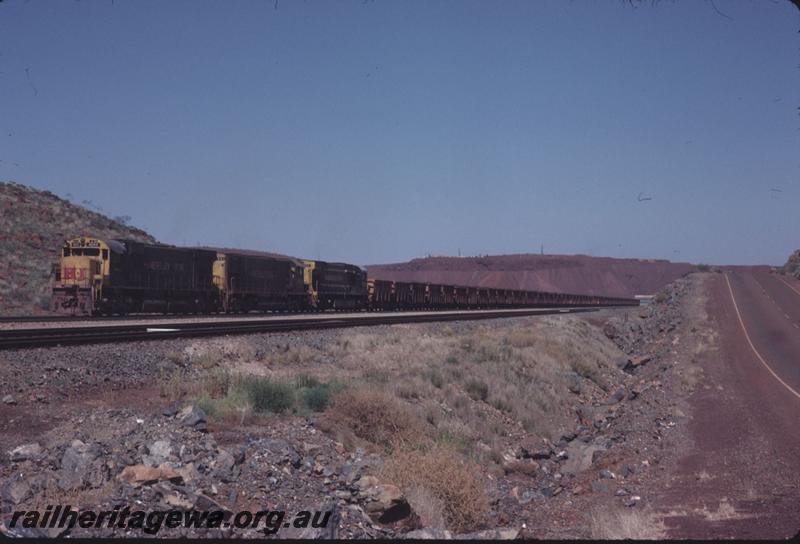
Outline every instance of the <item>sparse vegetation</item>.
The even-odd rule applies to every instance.
[[[438,389],[441,389],[444,385],[444,378],[441,372],[437,369],[433,369],[428,374],[431,384]]]
[[[790,255],[785,264],[781,269],[781,273],[790,275],[800,280],[800,250],[796,250]]]
[[[530,321],[528,325],[499,329],[477,326],[471,332],[459,334],[427,334],[420,336],[412,329],[397,327],[391,333],[392,342],[383,342],[374,335],[355,332],[339,339],[329,350],[336,362],[336,374],[348,374],[356,382],[388,393],[395,392],[397,401],[407,406],[420,405],[420,418],[436,428],[435,436],[449,436],[445,431],[457,422],[466,431],[461,436],[480,437],[491,446],[506,435],[504,425],[498,422],[498,417],[508,417],[520,423],[526,431],[551,438],[572,421],[570,390],[590,392],[594,387],[604,395],[607,387],[602,368],[618,355],[615,346],[598,335],[592,335],[583,321],[576,319],[547,318]],[[482,449],[474,455],[491,456],[490,450]]]
[[[295,388],[293,384],[280,381],[274,381],[266,378],[251,376],[247,376],[238,378],[235,388],[244,391],[253,404],[255,411],[260,412],[264,412],[281,413],[290,410],[295,404]]]
[[[245,374],[235,374],[220,368],[215,368],[198,376],[184,371],[176,371],[171,374],[161,373],[160,380],[160,395],[173,400],[182,399],[194,399],[211,416],[227,416],[231,414],[254,413],[261,414],[290,412],[295,413],[322,412],[328,407],[332,395],[346,387],[342,381],[333,379],[327,382],[323,382],[312,376],[303,375],[292,381]]]
[[[721,271],[719,267],[702,263],[697,265],[697,270],[701,272],[705,272],[720,273]]]
[[[324,383],[312,376],[304,375],[300,375],[296,380],[296,386],[298,390],[298,398],[302,399],[304,407],[313,412],[322,412],[329,406],[332,396],[342,390],[345,386],[344,382],[336,379],[332,379]]]
[[[663,539],[665,535],[665,525],[651,512],[629,509],[624,511],[614,510],[594,513],[591,518],[591,538],[598,540],[652,540]]]
[[[463,532],[474,529],[480,524],[489,508],[489,503],[485,483],[480,479],[481,470],[473,462],[466,460],[451,446],[439,444],[428,450],[406,450],[394,452],[380,472],[381,479],[392,482],[405,491],[412,505],[434,521],[438,518],[450,529]]]
[[[392,451],[398,446],[416,444],[424,440],[425,432],[424,424],[411,408],[389,392],[372,387],[348,388],[336,396],[327,412],[328,420],[341,430],[350,432],[358,438],[381,447],[387,451]]]
[[[204,399],[214,404],[218,414],[251,414],[324,412],[323,422],[347,445],[370,445],[390,452],[398,442],[417,445],[437,441],[478,460],[503,462],[498,450],[506,441],[510,423],[534,435],[554,439],[573,422],[573,395],[607,394],[606,369],[620,352],[601,334],[593,334],[584,320],[572,317],[534,318],[512,327],[475,326],[456,335],[451,328],[422,334],[413,326],[394,326],[390,332],[347,331],[325,346],[290,346],[259,356],[247,342],[198,344],[169,356],[174,371],[161,376],[164,397]]]
[[[196,365],[203,369],[207,370],[216,367],[222,359],[222,354],[215,351],[206,351],[191,358],[190,363]]]
[[[471,379],[465,384],[465,389],[469,395],[474,400],[486,401],[489,395],[489,388],[488,384],[481,380]]]

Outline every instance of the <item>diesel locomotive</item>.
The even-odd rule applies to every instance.
[[[390,281],[368,278],[364,270],[355,265],[314,260],[300,260],[256,251],[200,247],[189,248],[127,240],[108,240],[92,237],[78,237],[66,241],[54,266],[51,309],[60,314],[85,316],[138,313],[242,313],[256,311],[391,310],[411,310],[564,306],[606,306],[639,305],[635,299],[545,292]]]

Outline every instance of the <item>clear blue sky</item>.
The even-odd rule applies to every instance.
[[[247,247],[363,264],[399,261],[421,255],[531,252],[570,253],[722,263],[781,263],[800,243],[800,12],[787,1],[726,1],[704,2],[689,0],[632,6],[622,1],[288,1],[251,1],[5,0],[0,11],[0,177],[92,202],[109,215],[127,215],[163,242]]]

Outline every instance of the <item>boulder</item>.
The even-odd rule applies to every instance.
[[[162,414],[167,417],[172,417],[176,415],[180,410],[180,402],[173,402],[167,407],[163,410]]]
[[[379,484],[370,488],[366,494],[374,501],[367,504],[365,509],[372,519],[378,523],[387,524],[396,522],[409,517],[412,513],[411,507],[399,488],[397,486],[389,484]]]
[[[375,486],[379,485],[379,480],[374,476],[369,475],[365,475],[358,479],[354,484],[359,490],[364,491]]]
[[[190,484],[197,480],[200,476],[200,474],[196,467],[194,463],[188,463],[183,466],[176,469],[185,484]]]
[[[453,538],[451,533],[447,530],[429,528],[419,529],[411,531],[402,536],[406,539],[423,540],[448,540]]]
[[[641,356],[634,356],[630,357],[627,364],[623,369],[627,372],[631,373],[637,368],[651,361],[652,357],[648,355],[643,355]]]
[[[631,497],[626,497],[622,502],[624,506],[628,507],[632,507],[636,505],[638,503],[641,498],[638,496],[629,496]]]
[[[62,489],[69,489],[82,486],[90,480],[97,484],[98,478],[102,479],[102,475],[97,470],[93,470],[92,465],[95,460],[101,455],[102,451],[98,444],[93,444],[88,445],[79,440],[74,440],[64,453],[61,460],[61,471],[58,486]]]
[[[302,458],[298,452],[287,441],[280,439],[266,439],[258,443],[265,452],[271,454],[270,459],[275,463],[285,462],[290,464],[295,468],[300,468],[302,465]]]
[[[589,444],[578,441],[572,441],[566,451],[569,457],[565,462],[560,465],[560,471],[567,474],[576,474],[588,469],[592,464],[595,453],[605,449],[595,444]]]
[[[37,443],[30,443],[19,446],[8,452],[9,457],[12,462],[19,462],[37,457],[41,454],[42,450],[41,446]]]
[[[625,370],[630,364],[630,358],[626,357],[615,357],[614,362],[615,366],[620,370]]]
[[[235,456],[226,450],[222,449],[219,453],[214,462],[214,475],[221,480],[226,483],[234,481],[238,478],[241,471]]]
[[[230,509],[229,509],[213,499],[202,493],[200,493],[195,496],[193,501],[195,509],[205,511],[219,510],[225,512],[230,512]]]
[[[18,504],[27,499],[31,494],[31,490],[30,486],[23,476],[18,475],[18,477],[8,480],[3,488],[1,493],[3,500],[4,500],[13,504]]]
[[[615,479],[615,474],[609,470],[607,469],[603,469],[599,471],[599,475],[601,479]]]
[[[622,401],[626,396],[626,392],[624,387],[619,388],[608,398],[607,403],[609,405],[613,405],[618,403]]]
[[[154,457],[163,459],[165,460],[169,458],[173,455],[173,448],[171,443],[167,440],[160,440],[153,442],[149,448],[149,454]]]
[[[510,461],[503,464],[503,469],[506,474],[513,473],[525,474],[531,476],[537,473],[539,469],[539,464],[532,460],[519,460],[515,459],[515,460]]]
[[[202,409],[195,405],[191,404],[182,409],[176,416],[181,425],[203,432],[207,432],[207,418],[205,413]]]
[[[183,482],[182,475],[165,463],[157,467],[150,467],[142,464],[125,467],[122,472],[118,475],[118,479],[121,481],[137,487],[155,483],[159,481],[169,481],[179,484]]]
[[[596,481],[591,483],[591,487],[592,491],[596,493],[606,494],[610,492],[610,488],[608,484],[604,482]]]
[[[554,452],[548,447],[543,447],[540,441],[529,438],[522,441],[520,445],[520,452],[518,456],[519,457],[527,459],[541,460],[550,458]]]

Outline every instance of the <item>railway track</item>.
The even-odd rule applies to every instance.
[[[251,319],[243,320],[226,319],[218,321],[190,322],[166,322],[162,319],[156,323],[129,325],[108,325],[77,327],[31,328],[0,330],[0,349],[25,349],[55,346],[157,340],[185,337],[232,335],[302,330],[367,326],[390,324],[489,319],[567,313],[578,313],[596,311],[602,308],[592,307],[570,308],[536,308],[518,309],[387,313],[376,312],[372,313],[339,315],[333,314],[319,314],[312,316],[300,316],[296,314],[278,318]]]
[[[134,314],[103,316],[76,316],[56,315],[34,316],[27,315],[21,316],[0,316],[0,323],[46,323],[90,321],[95,322],[101,322],[106,321],[110,322],[140,320],[197,319],[207,318],[226,319],[262,318],[277,315],[299,315],[295,313],[284,313],[251,313],[229,314]]]

